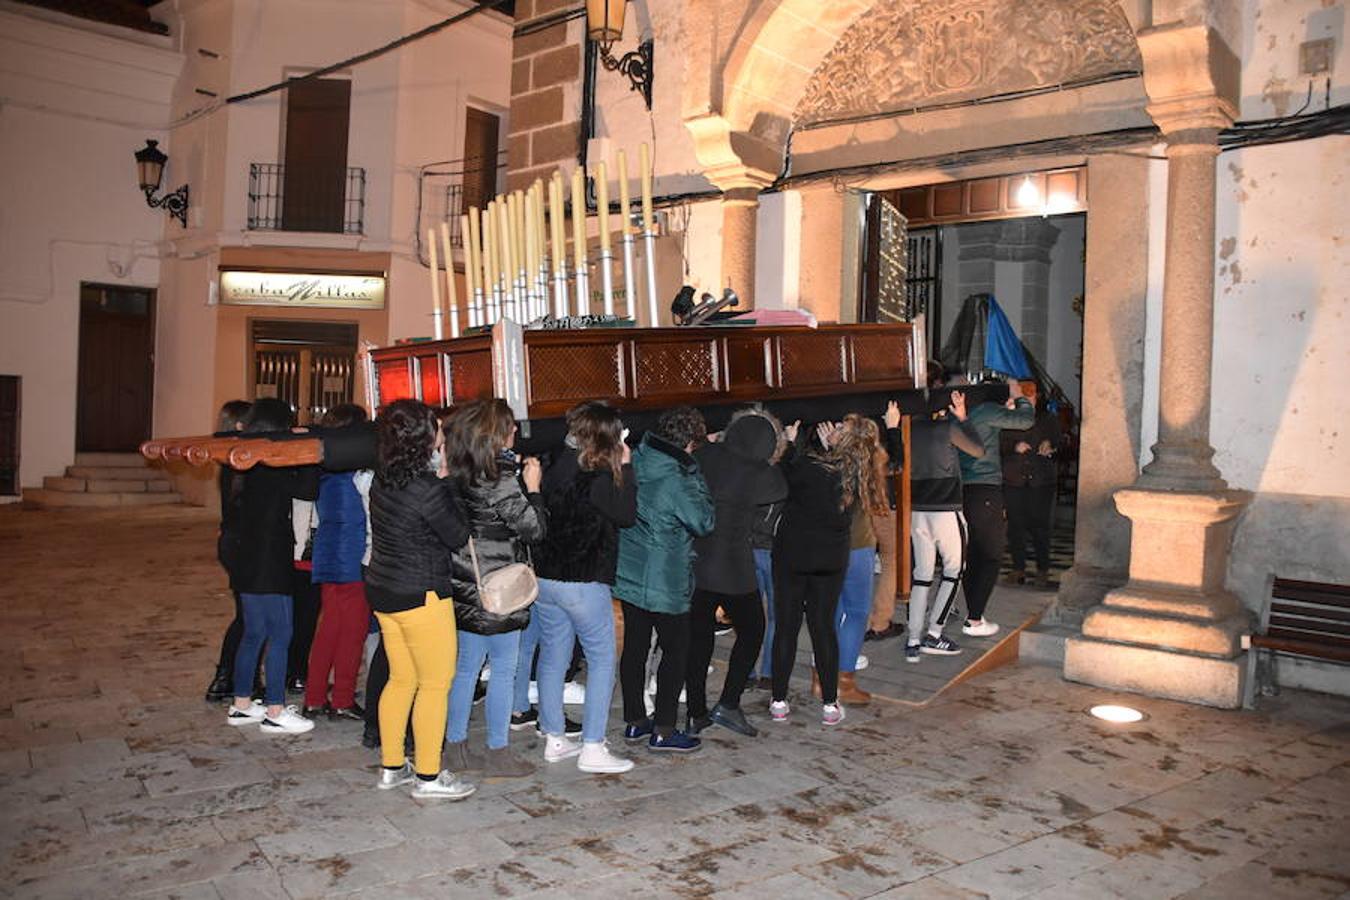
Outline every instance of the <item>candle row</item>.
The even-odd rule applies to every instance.
[[[527,189],[496,196],[483,211],[474,206],[460,218],[465,247],[467,328],[490,325],[503,318],[525,323],[551,314],[558,319],[569,315],[569,276],[572,284],[576,315],[590,314],[588,251],[584,168],[575,168],[570,185],[572,256],[570,273],[567,260],[566,193],[562,173],[556,171],[547,183],[539,178]],[[598,262],[601,276],[604,314],[614,316],[613,257],[607,166],[602,159],[595,168],[600,252]],[[654,225],[651,160],[647,143],[640,147],[641,235],[644,242],[649,324],[657,324],[654,258]],[[619,235],[623,248],[625,315],[636,319],[633,252],[634,232],[630,225],[631,204],[625,152],[620,150],[616,159],[620,198]],[[445,263],[451,338],[460,335],[459,309],[448,223],[440,223],[439,246]],[[436,229],[428,229],[435,338],[444,338]]]

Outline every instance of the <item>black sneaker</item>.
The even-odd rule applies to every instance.
[[[378,729],[372,729],[368,727],[363,732],[361,743],[363,747],[370,749],[377,749],[380,745],[380,739]]]
[[[215,675],[205,693],[205,701],[211,703],[218,703],[233,697],[232,674],[228,668],[221,667],[216,670]]]
[[[870,642],[889,639],[903,634],[905,630],[904,626],[897,623],[892,623],[882,630],[869,630],[865,632],[864,641]]]
[[[482,681],[476,681],[475,686],[472,704],[476,706],[482,703],[485,699],[487,691],[486,683]]]
[[[569,737],[575,737],[581,735],[582,731],[582,725],[564,716],[564,734]],[[545,735],[539,728],[536,722],[536,732],[541,736]]]
[[[679,731],[675,731],[664,737],[653,732],[648,741],[648,748],[650,752],[690,753],[697,751],[701,748],[701,739]]]
[[[919,646],[922,653],[937,655],[956,655],[962,652],[959,646],[944,635],[936,637],[924,635]]]
[[[688,717],[686,721],[686,726],[685,733],[691,735],[697,735],[714,724],[713,720],[708,715],[697,717]]]
[[[359,704],[353,703],[351,706],[343,708],[335,708],[329,710],[329,716],[330,720],[335,720],[344,719],[358,721],[364,721],[365,715],[365,711]]]
[[[630,723],[625,727],[624,734],[624,740],[630,744],[636,744],[648,739],[653,733],[653,725],[649,718],[640,723]]]
[[[289,680],[287,683],[286,689],[288,693],[303,693],[305,689],[305,679],[298,677]]]
[[[537,727],[538,719],[537,709],[533,706],[522,712],[512,712],[510,719],[510,730],[514,731],[518,731],[533,727]]]
[[[724,707],[719,703],[710,710],[709,717],[712,723],[716,724],[748,737],[757,737],[758,731],[747,719],[741,709]]]

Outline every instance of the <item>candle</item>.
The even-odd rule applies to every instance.
[[[427,228],[427,243],[432,294],[434,338],[438,340],[443,339],[442,326],[442,317],[438,264],[434,229]]]
[[[598,211],[598,221],[600,241],[601,257],[607,256],[611,250],[610,233],[610,216],[606,162],[602,160],[597,164],[596,175],[596,187]]]
[[[565,249],[566,241],[565,232],[562,176],[556,171],[554,177],[550,182],[550,216],[549,223],[551,228],[552,248],[552,263],[555,276],[565,271]]]
[[[652,181],[653,177],[649,146],[645,142],[640,146],[641,193],[643,224],[644,231],[648,233],[654,233],[654,221],[652,205]]]
[[[630,214],[631,200],[625,151],[620,149],[617,154],[617,172],[620,196],[620,227],[621,235],[630,235]]]
[[[491,200],[486,209],[482,211],[483,257],[485,284],[485,301],[489,304],[491,311],[487,324],[495,321],[498,316],[497,242],[495,233],[496,229],[495,202]]]
[[[537,257],[538,251],[535,225],[534,192],[532,188],[522,195],[521,210],[523,218],[524,244],[525,251],[522,265],[525,272],[525,283],[528,300],[529,312],[525,318],[534,319],[537,297],[537,291],[535,281],[535,273],[537,269]]]
[[[458,291],[458,287],[450,237],[450,227],[448,222],[441,222],[440,227],[440,238],[442,257],[445,263],[446,277],[446,300],[449,311],[451,340],[460,337],[460,321]]]
[[[577,166],[573,173],[572,186],[572,213],[574,252],[574,267],[578,272],[586,268],[586,211],[584,195],[584,171],[581,166]]]
[[[471,207],[469,213],[462,216],[462,234],[467,235],[468,245],[466,262],[468,317],[468,325],[472,327],[480,324],[477,319],[482,296],[481,287],[480,237],[478,229],[479,211],[476,207]]]
[[[508,206],[509,202],[506,196],[501,196],[497,202],[497,232],[500,261],[499,279],[502,283],[502,293],[503,317],[512,312],[513,288],[513,269],[511,263],[511,239],[510,218]]]

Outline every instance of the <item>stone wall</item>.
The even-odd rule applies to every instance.
[[[585,16],[560,22],[514,39],[511,69],[509,125],[507,143],[507,190],[528,187],[537,178],[549,179],[556,168],[571,170],[579,150],[582,59],[585,36]],[[517,31],[545,18],[584,7],[573,0],[516,0]]]

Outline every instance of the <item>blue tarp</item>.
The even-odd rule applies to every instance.
[[[1034,376],[1024,353],[1022,344],[1001,308],[992,296],[988,296],[986,343],[983,362],[985,367],[1001,374],[1021,380],[1030,380]]]

